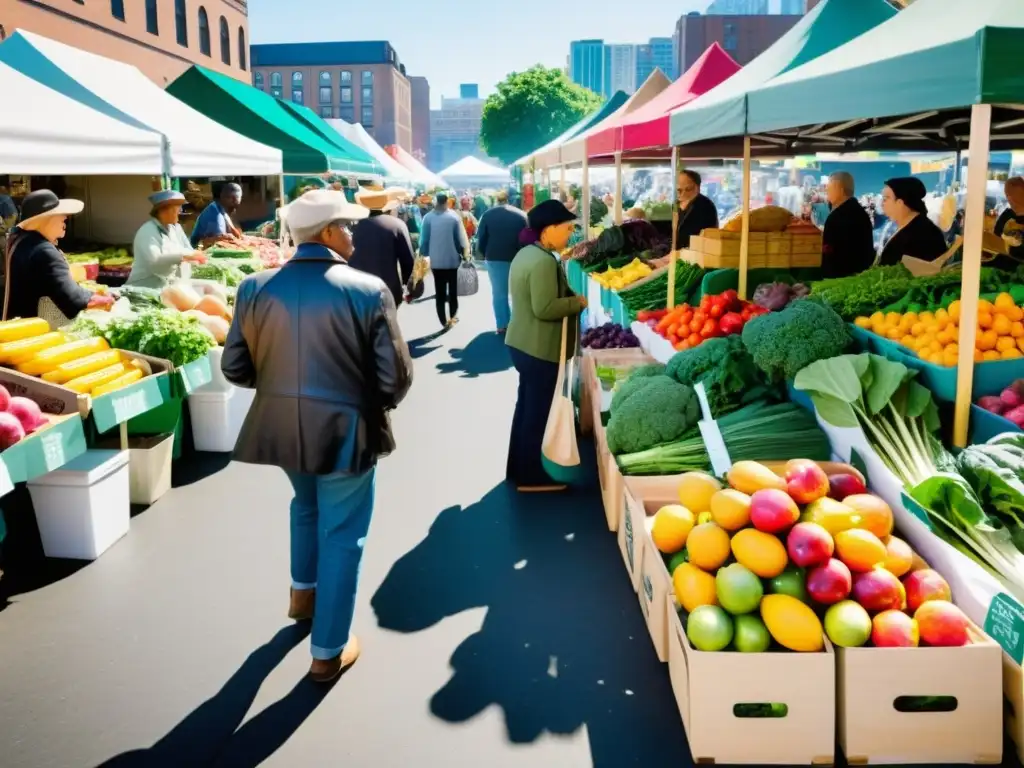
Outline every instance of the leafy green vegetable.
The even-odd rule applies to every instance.
[[[1008,532],[1016,547],[1024,553],[1024,448],[1021,444],[1021,433],[998,436],[986,444],[969,446],[956,457],[956,470],[970,485],[994,520]]]
[[[670,359],[665,372],[684,385],[693,387],[699,382],[703,383],[712,414],[717,417],[737,408],[741,405],[778,394],[768,384],[744,346],[738,334],[729,337],[712,338],[692,349],[679,352]]]
[[[170,309],[146,310],[132,317],[116,317],[103,324],[90,317],[80,317],[68,330],[73,333],[103,336],[113,348],[135,352],[166,360],[179,367],[204,357],[216,344],[211,334],[202,327],[197,320]]]
[[[804,300],[792,303],[779,312],[772,312],[751,318],[742,329],[742,341],[755,363],[768,377],[770,381],[777,383],[794,378],[800,370],[816,361],[842,354],[853,341],[846,324],[838,314],[825,306]]]
[[[643,450],[678,438],[698,422],[700,413],[699,403],[695,391],[665,375],[654,376],[632,378],[623,384],[613,400],[606,435],[609,450],[614,454]],[[628,388],[628,392],[623,397],[622,390]]]
[[[192,265],[191,274],[192,279],[215,281],[231,287],[239,285],[246,275],[242,270],[240,264],[224,263],[210,260],[208,263]]]
[[[659,275],[638,286],[620,291],[619,295],[625,308],[634,315],[641,310],[654,310],[663,309],[667,306],[668,288],[668,269]],[[675,287],[675,298],[677,303],[681,303],[691,296],[699,286],[706,271],[697,265],[677,259],[675,271],[676,278]]]

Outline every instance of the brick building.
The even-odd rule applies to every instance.
[[[429,160],[431,133],[430,96],[430,87],[426,77],[412,76],[408,78],[411,86],[412,135],[412,153],[427,166]]]
[[[675,37],[677,45],[678,72],[686,72],[713,42],[717,42],[741,65],[747,64],[772,45],[803,17],[794,15],[702,15],[694,13],[682,17],[677,21]]]

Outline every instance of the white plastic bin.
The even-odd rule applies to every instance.
[[[233,450],[243,423],[255,396],[255,390],[245,389],[232,386],[228,392],[210,391],[204,386],[190,394],[188,398],[194,445],[196,451],[225,453]]]
[[[45,554],[49,557],[94,560],[128,532],[130,519],[129,456],[128,451],[112,450],[90,450],[59,468],[28,483]]]
[[[228,392],[235,387],[224,377],[221,368],[221,364],[223,352],[223,347],[214,347],[208,354],[211,371],[211,381],[207,384],[197,390],[204,392]]]

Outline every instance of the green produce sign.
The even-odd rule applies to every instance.
[[[1024,663],[1024,606],[1005,593],[1000,593],[993,598],[984,622],[984,629],[987,634],[1000,645],[1007,654],[1018,664]]]

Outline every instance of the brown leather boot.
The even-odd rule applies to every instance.
[[[302,621],[311,620],[314,615],[315,598],[316,590],[312,589],[299,590],[291,589],[290,594],[290,604],[288,614],[289,618],[296,621]]]
[[[328,683],[334,680],[356,662],[360,654],[359,640],[354,636],[350,636],[349,641],[339,656],[329,660],[313,660],[309,672],[309,678],[313,681],[319,683]]]

